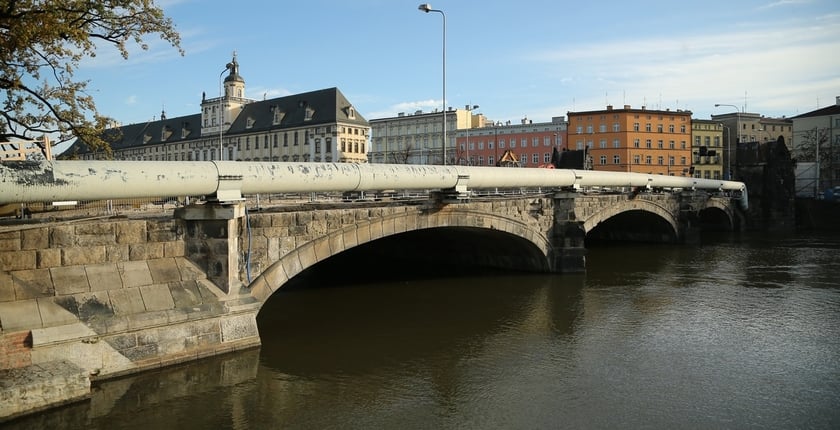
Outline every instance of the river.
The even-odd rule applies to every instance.
[[[393,429],[509,429],[724,428],[741,429],[840,428],[840,236],[789,236],[739,235],[717,237],[696,245],[617,245],[589,249],[586,275],[550,275],[487,273],[445,277],[377,278],[374,269],[366,281],[312,285],[303,280],[274,294],[258,318],[262,347],[105,383],[96,387],[91,400],[7,423],[7,428],[164,429]]]

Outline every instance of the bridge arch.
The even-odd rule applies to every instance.
[[[499,240],[516,251],[485,262],[489,266],[546,272],[551,270],[550,257],[553,253],[553,247],[548,236],[534,225],[496,214],[465,208],[450,207],[432,214],[420,210],[403,212],[373,219],[327,233],[303,244],[280,258],[268,267],[249,286],[252,295],[263,303],[277,290],[287,282],[307,269],[329,258],[372,242],[407,234],[443,229],[462,238],[476,239],[483,236],[480,246],[488,246],[490,240]],[[493,250],[498,254],[501,248],[497,247]]]
[[[739,215],[730,202],[724,199],[716,198],[711,198],[705,201],[705,207],[698,209],[698,215],[704,228],[709,229],[720,229],[730,231],[739,229],[742,224],[742,220]]]
[[[589,213],[578,214],[576,209],[576,214],[583,222],[583,226],[584,230],[587,234],[596,228],[601,223],[620,214],[639,211],[652,214],[658,217],[668,225],[675,238],[679,236],[679,228],[677,220],[673,210],[657,202],[646,199],[631,199],[629,200],[624,200],[605,206],[601,206],[599,210]]]

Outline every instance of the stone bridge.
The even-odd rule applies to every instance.
[[[374,271],[380,263],[468,270],[496,269],[548,272],[579,272],[585,270],[585,244],[589,239],[666,241],[675,242],[695,237],[701,225],[714,225],[725,230],[739,228],[739,214],[729,199],[695,191],[670,194],[604,194],[556,193],[482,198],[451,204],[434,199],[345,203],[302,203],[248,211],[245,204],[189,206],[176,210],[173,216],[135,218],[109,217],[0,227],[0,387],[0,420],[89,396],[91,382],[260,345],[256,317],[263,303],[289,280],[324,261],[359,252],[365,257],[355,262],[357,271]]]

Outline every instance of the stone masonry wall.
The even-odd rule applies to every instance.
[[[209,281],[205,273],[186,256],[181,221],[170,219],[103,218],[99,219],[3,228],[0,232],[0,347],[2,354],[0,373],[7,376],[32,374],[48,367],[56,384],[82,377],[86,381],[136,372],[140,370],[259,345],[253,299],[225,294]],[[19,405],[23,412],[68,400],[50,397],[63,395],[61,391],[42,392],[52,386],[50,382],[27,385],[26,380],[0,387],[2,398],[17,398],[24,394],[19,390],[29,390],[30,401],[35,389],[40,400]]]

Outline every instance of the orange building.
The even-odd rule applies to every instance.
[[[681,176],[691,176],[691,112],[682,110],[673,111],[667,110],[632,109],[628,104],[621,109],[615,109],[608,104],[606,110],[577,112],[568,112],[568,144],[570,149],[588,149],[593,170],[648,173]]]

